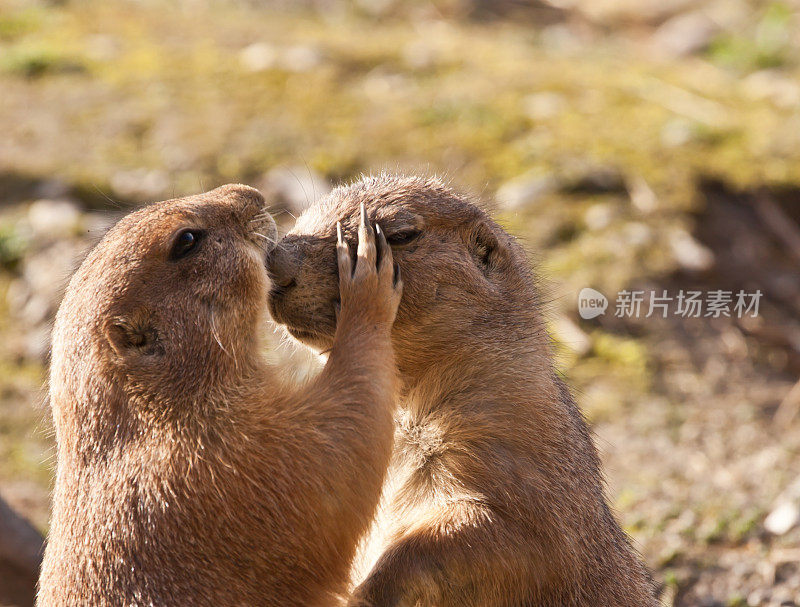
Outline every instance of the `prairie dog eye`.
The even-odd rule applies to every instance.
[[[180,232],[175,238],[170,254],[170,259],[175,260],[181,259],[196,249],[204,234],[204,232],[200,230],[187,229]]]
[[[390,246],[400,246],[408,244],[420,236],[421,230],[409,229],[407,230],[401,230],[387,235],[387,241]]]

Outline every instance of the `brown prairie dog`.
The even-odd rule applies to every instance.
[[[384,540],[380,557],[354,592],[351,605],[388,606],[527,606],[550,607],[589,606],[654,606],[656,602],[649,575],[606,503],[599,459],[581,413],[556,372],[529,263],[521,247],[484,212],[437,180],[381,175],[338,188],[299,217],[295,228],[284,238],[269,267],[275,286],[270,295],[270,310],[294,337],[318,349],[329,348],[336,323],[327,311],[337,292],[332,235],[337,220],[354,227],[360,205],[366,205],[370,218],[383,227],[405,281],[404,293],[392,334],[401,381],[401,403],[396,422],[395,448],[384,498],[387,507],[374,534]]]
[[[285,387],[261,358],[259,347],[269,285],[264,258],[272,248],[277,232],[260,193],[245,186],[231,184],[201,195],[149,205],[123,218],[90,253],[72,279],[58,313],[53,334],[50,393],[58,444],[58,463],[51,529],[40,580],[39,605],[268,605],[330,605],[346,588],[349,564],[376,507],[392,447],[392,417],[397,383],[390,333],[402,286],[393,280],[391,252],[366,224],[361,224],[355,270],[344,248],[341,260],[339,323],[326,367],[316,379],[299,391]]]

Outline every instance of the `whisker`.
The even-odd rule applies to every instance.
[[[262,234],[257,232],[253,232],[254,235],[260,237],[273,244],[278,244],[275,240],[268,237]]]
[[[214,312],[213,308],[210,309],[211,323],[211,332],[216,342],[224,353],[230,357],[231,357],[234,363],[234,367],[238,373],[238,363],[237,359],[235,355],[230,353],[223,345],[218,334],[216,326]]]

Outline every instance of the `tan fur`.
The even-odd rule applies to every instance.
[[[58,466],[50,533],[40,583],[39,606],[133,605],[142,606],[329,605],[346,587],[350,560],[376,506],[391,451],[396,378],[389,334],[399,297],[399,286],[392,286],[391,265],[376,269],[374,236],[363,238],[354,274],[347,270],[341,277],[341,312],[328,363],[319,376],[299,393],[284,387],[260,358],[260,335],[264,326],[268,281],[264,257],[277,232],[258,191],[232,184],[201,195],[154,204],[123,218],[94,248],[70,282],[55,323],[50,378],[50,395],[58,443]],[[185,228],[204,229],[206,234],[193,252],[180,260],[169,257],[174,238]]]
[[[486,214],[436,180],[384,176],[370,178],[339,189],[304,213],[269,264],[277,288],[270,297],[273,316],[302,340],[302,329],[316,332],[310,345],[326,349],[333,334],[334,320],[326,311],[336,294],[331,233],[336,220],[351,221],[361,202],[390,238],[412,228],[421,231],[417,239],[392,248],[405,280],[404,293],[392,335],[402,383],[395,450],[385,497],[388,509],[376,534],[386,538],[380,558],[355,592],[352,604],[391,606],[655,606],[650,578],[606,504],[598,457],[583,417],[556,372],[528,262],[520,246]]]

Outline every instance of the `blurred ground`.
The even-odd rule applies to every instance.
[[[83,251],[119,213],[137,204],[240,180],[259,187],[274,200],[285,228],[304,205],[339,180],[382,169],[440,173],[494,205],[495,214],[531,251],[543,276],[560,362],[597,434],[614,504],[663,588],[665,606],[800,605],[800,422],[787,395],[800,375],[800,39],[800,4],[790,2],[610,0],[397,2],[390,0],[280,2],[28,2],[0,0],[0,423],[0,494],[45,530],[53,444],[44,398],[47,331],[61,288]],[[610,314],[586,322],[577,315],[577,292],[590,285],[612,298],[621,289],[763,290],[759,319],[619,319]],[[309,363],[297,353],[287,365]]]

